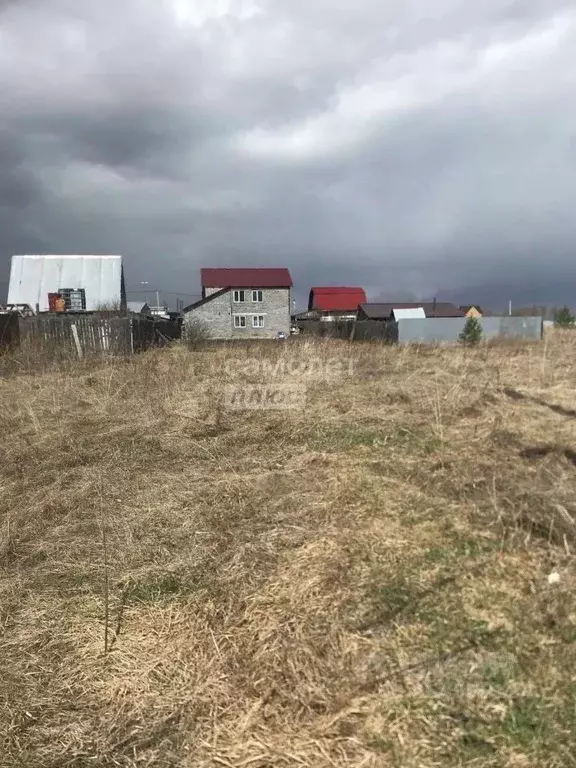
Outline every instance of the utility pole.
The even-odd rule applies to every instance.
[[[148,296],[147,291],[148,281],[141,281],[141,283],[144,287],[145,285],[145,303],[148,304]]]
[[[512,314],[512,302],[510,299],[509,304],[509,316],[513,315]]]
[[[160,306],[160,301],[159,292],[157,289],[156,294],[157,303],[156,305],[158,309]]]

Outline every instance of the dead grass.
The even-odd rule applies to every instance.
[[[69,363],[36,369],[33,360],[4,361],[0,383],[0,714],[0,767],[102,766],[295,767],[569,766],[576,764],[576,607],[574,601],[575,432],[576,338],[556,331],[543,345],[513,345],[460,349],[401,349],[369,344],[291,342],[285,345],[161,350],[125,362]],[[235,412],[226,407],[224,385],[262,379],[253,361],[318,364],[354,356],[354,373],[329,380],[291,376],[308,388],[304,410]],[[109,600],[109,652],[104,654],[105,602]]]

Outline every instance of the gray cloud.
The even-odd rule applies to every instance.
[[[461,0],[399,2],[327,0],[173,0],[126,0],[119,15],[109,0],[31,0],[0,4],[0,282],[7,279],[9,256],[15,252],[119,252],[125,255],[129,289],[137,290],[142,280],[167,291],[196,292],[200,265],[283,264],[291,268],[303,301],[311,283],[360,283],[374,296],[464,294],[475,289],[500,302],[501,295],[546,293],[546,300],[568,301],[576,228],[572,210],[576,189],[573,167],[576,151],[576,11],[572,0],[488,0],[475,6]]]

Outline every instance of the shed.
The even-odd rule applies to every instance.
[[[64,291],[85,289],[85,311],[95,311],[104,307],[126,307],[126,301],[122,257],[118,255],[14,255],[12,259],[8,295],[8,305],[29,305],[33,308],[38,307],[40,312],[50,311],[49,295]]]
[[[134,301],[128,301],[127,304],[127,309],[129,313],[145,315],[152,315],[151,310],[148,304],[144,302]]]

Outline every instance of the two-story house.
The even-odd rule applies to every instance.
[[[275,338],[281,333],[290,334],[292,299],[292,280],[287,268],[202,268],[201,273],[202,299],[184,309],[184,326],[190,326],[197,322],[202,324],[212,339]]]

